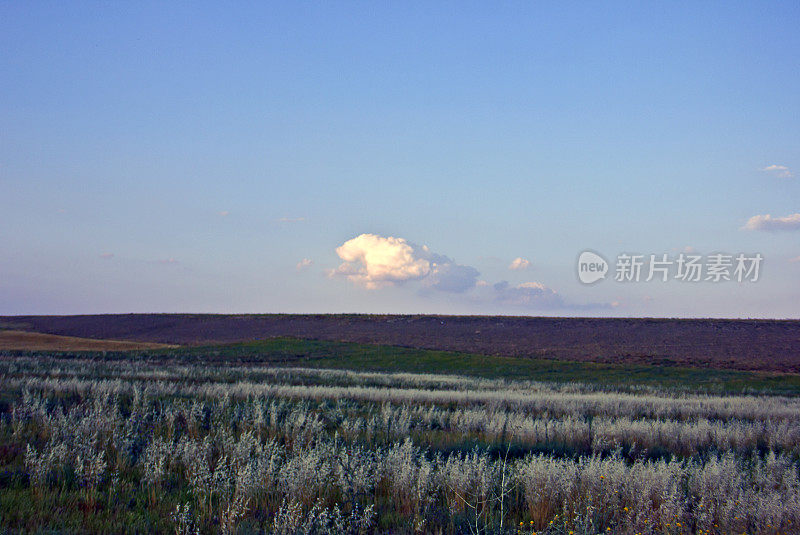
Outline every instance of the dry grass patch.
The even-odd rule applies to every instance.
[[[155,343],[109,340],[99,340],[66,336],[61,336],[41,333],[10,330],[0,330],[0,350],[60,351],[115,351],[174,348],[179,346]]]

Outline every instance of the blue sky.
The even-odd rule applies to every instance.
[[[0,313],[199,312],[409,312],[649,316],[800,317],[800,180],[800,6],[796,2],[620,3],[238,3],[231,5],[184,3],[3,2],[0,9]],[[761,277],[756,283],[615,282],[612,277],[590,286],[578,282],[575,258],[586,248],[601,253],[613,267],[617,254],[762,253]],[[525,269],[508,269],[516,257],[530,261]],[[348,262],[336,251],[347,244]]]

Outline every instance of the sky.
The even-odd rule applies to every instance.
[[[800,308],[800,5],[796,2],[482,2],[0,2],[0,315],[147,312],[334,312],[683,317],[799,318]],[[588,250],[606,262],[606,276],[588,285],[581,280],[577,258]],[[701,265],[700,281],[679,278],[679,255]],[[643,259],[640,281],[625,269],[625,255]],[[647,282],[652,255],[673,264]],[[759,268],[737,281],[737,255]],[[714,281],[712,263],[730,278]]]

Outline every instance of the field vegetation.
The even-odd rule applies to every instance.
[[[691,392],[693,374],[677,368],[675,376],[640,371],[641,382],[601,381],[603,365],[562,363],[545,381],[536,379],[538,363],[523,358],[532,368],[514,371],[515,360],[483,356],[508,362],[506,372],[475,355],[280,339],[221,347],[162,349],[131,353],[68,353],[6,352],[0,361],[0,521],[4,530],[29,532],[298,533],[524,533],[528,535],[798,533],[800,524],[800,402],[790,376],[775,376],[759,391],[735,386],[758,377],[742,371],[715,383],[696,380],[703,392]],[[457,368],[461,358],[471,375],[445,373]],[[623,373],[611,366],[608,377]]]
[[[475,377],[561,383],[575,382],[618,391],[638,391],[644,388],[659,388],[674,391],[739,394],[744,393],[762,393],[792,395],[800,394],[800,374],[645,364],[619,364],[498,356],[451,351],[418,349],[394,346],[277,337],[268,339],[219,345],[189,346],[132,351],[120,351],[110,347],[101,351],[51,350],[45,355],[68,359],[133,360],[155,364],[191,363],[283,366],[385,372],[408,372],[422,374],[449,374]],[[43,356],[42,351],[5,350],[0,355],[17,356]]]

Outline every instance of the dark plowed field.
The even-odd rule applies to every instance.
[[[800,321],[692,319],[688,320],[656,319],[559,318],[398,315],[208,315],[186,314],[128,314],[122,315],[0,317],[0,327],[79,337],[179,344],[198,344],[225,343],[279,336],[395,345],[420,348],[464,351],[484,354],[617,363],[640,363],[800,373]]]

